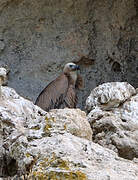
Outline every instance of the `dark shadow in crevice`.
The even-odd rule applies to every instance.
[[[18,169],[18,165],[15,159],[11,158],[8,159],[6,156],[4,156],[0,166],[0,177],[6,178],[7,177],[11,177],[17,174]]]
[[[118,62],[114,62],[112,66],[112,71],[117,72],[121,72],[121,66]]]

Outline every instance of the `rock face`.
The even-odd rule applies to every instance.
[[[72,109],[52,110],[48,113],[36,106],[31,102],[19,96],[13,89],[6,87],[2,87],[2,99],[0,102],[0,157],[0,175],[2,179],[11,180],[22,178],[31,179],[61,179],[72,180],[70,179],[79,180],[98,180],[100,179],[105,180],[110,179],[114,180],[118,179],[125,180],[136,180],[138,176],[138,164],[118,157],[116,153],[99,145],[92,142],[91,140],[92,132],[86,118],[86,114],[78,109]]]
[[[7,76],[8,72],[4,67],[0,67],[0,86],[5,84],[7,80]]]
[[[4,67],[0,67],[0,100],[1,102],[2,91],[1,93],[2,89],[1,91],[1,86],[7,83],[7,81],[8,75],[7,77],[8,72]]]
[[[118,153],[118,155],[124,158],[129,159],[138,158],[138,95],[136,91],[132,86],[127,83],[119,83],[115,82],[117,83],[106,83],[99,86],[93,90],[92,91],[86,102],[86,106],[90,112],[88,115],[88,121],[90,122],[93,132],[93,141],[105,147],[107,147],[113,150]]]
[[[104,109],[109,110],[113,108],[117,107],[128,99],[133,95],[137,93],[136,92],[135,88],[131,86],[131,85],[126,82],[113,82],[111,83],[105,83],[101,85],[100,85],[93,90],[92,91],[89,97],[87,98],[86,103],[86,108],[88,112],[96,107],[100,107],[103,111]]]
[[[6,87],[2,87],[2,95],[0,103],[0,122],[1,132],[0,136],[1,148],[0,154],[2,167],[0,168],[1,172],[0,176],[6,176],[10,175],[11,176],[21,169],[25,172],[27,168],[39,155],[38,153],[37,156],[29,155],[31,151],[35,152],[34,149],[35,145],[32,144],[36,142],[38,146],[37,148],[39,153],[40,149],[38,148],[39,147],[43,149],[43,146],[40,145],[41,141],[45,144],[49,137],[53,136],[57,137],[60,134],[64,134],[69,133],[79,137],[82,137],[91,140],[92,136],[92,131],[90,125],[86,119],[86,115],[78,109],[74,110],[69,109],[59,110],[53,110],[49,113],[47,113],[36,106],[31,102],[19,96],[13,89]],[[56,143],[56,139],[55,142],[52,143]]]
[[[50,132],[53,134],[59,133],[64,134],[64,132],[68,132],[76,136],[88,139],[88,140],[92,140],[92,131],[90,125],[88,121],[86,121],[86,116],[85,112],[82,111],[78,109],[72,109],[64,108],[66,109],[51,110],[47,116],[46,117],[49,123],[50,128],[51,126]],[[51,125],[50,123],[51,120]],[[50,122],[49,120],[50,118]]]
[[[29,177],[33,177],[48,179],[46,178],[55,179],[62,179],[69,180],[73,179],[86,180],[97,180],[101,179],[105,180],[110,179],[133,180],[137,178],[138,172],[138,165],[128,161],[125,161],[120,158],[118,158],[116,154],[109,150],[105,149],[98,145],[84,139],[79,138],[69,134],[59,135],[56,137],[52,137],[43,142],[42,140],[40,144],[42,149],[39,149],[39,153],[44,155],[37,161],[33,167]],[[37,151],[37,145],[29,155],[36,155]],[[34,142],[33,145],[36,145],[40,142]],[[47,169],[45,168],[50,167]],[[32,152],[35,151],[35,153]]]
[[[133,86],[138,87],[138,82],[136,76],[138,72],[138,35],[137,26],[138,14],[137,10],[138,4],[137,0],[119,0],[113,1],[99,0],[95,1],[89,0],[54,0],[54,2],[49,0],[1,0],[0,3],[0,62],[8,65],[11,70],[9,81],[9,85],[17,90],[20,94],[33,100],[34,101],[42,89],[61,72],[61,70],[65,63],[73,61],[81,65],[81,72],[84,76],[85,82],[85,88],[79,95],[79,106],[83,107],[91,89],[104,82],[111,81],[126,81],[132,84]]]

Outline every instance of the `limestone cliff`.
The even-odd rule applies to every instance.
[[[15,90],[8,87],[1,87],[2,93],[0,104],[0,176],[1,180],[15,180],[19,179],[24,180],[48,180],[48,179],[55,180],[59,179],[60,180],[105,180],[109,179],[114,180],[120,179],[121,180],[137,180],[138,174],[138,164],[137,159],[132,161],[121,158],[114,152],[93,142],[92,141],[92,130],[87,120],[85,112],[78,109],[67,109],[51,110],[48,114],[31,102],[18,95]],[[95,128],[92,127],[94,132],[93,137],[98,137],[98,132],[96,135],[96,128],[99,133],[102,128],[104,132],[112,133],[105,136],[111,145],[110,140],[107,138],[112,136],[111,135],[119,139],[121,132],[119,128],[122,126],[122,122],[116,120],[113,116],[107,116],[108,120],[103,117],[99,122],[103,123],[107,123],[100,126],[98,126],[98,118],[95,121]],[[134,133],[130,126],[132,132],[128,142],[133,142],[134,147],[137,148],[137,141],[134,141],[134,137],[138,139],[138,134],[136,134],[137,126]],[[125,128],[121,135],[124,135],[124,141],[127,137]],[[119,141],[123,148],[124,142],[118,140]],[[108,129],[110,130],[105,132],[105,128]],[[101,142],[103,139],[101,135]],[[117,131],[111,131],[112,129]]]
[[[137,29],[138,23],[138,2],[135,0],[84,0],[22,0],[0,0],[0,64],[7,64],[11,70],[9,78],[9,86],[14,88],[22,95],[29,98],[34,101],[42,89],[61,72],[61,70],[65,63],[73,61],[81,65],[81,73],[83,74],[85,81],[85,88],[79,95],[79,107],[84,107],[85,101],[90,92],[91,89],[104,82],[113,81],[127,81],[135,87],[138,87],[138,82],[136,76],[138,73],[138,33]]]
[[[46,112],[28,100],[18,95],[14,89],[0,85],[1,90],[0,99],[0,180],[15,180],[19,179],[24,180],[49,180],[47,179],[56,180],[58,179],[63,180],[105,180],[109,179],[114,180],[137,180],[138,174],[138,142],[138,101],[137,90],[128,83],[112,82],[114,83],[105,83],[99,86],[92,91],[86,102],[86,107],[90,112],[86,118],[86,113],[78,109],[56,109]],[[0,77],[3,78],[3,83],[7,76],[5,68],[0,68]]]

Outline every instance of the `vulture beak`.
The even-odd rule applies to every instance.
[[[80,69],[79,65],[74,65],[72,68],[72,70],[77,71],[75,70],[80,70]]]
[[[79,70],[80,70],[80,66],[73,63],[71,63],[69,64],[70,70],[74,71]]]
[[[80,70],[80,66],[78,65],[76,65],[76,70]]]

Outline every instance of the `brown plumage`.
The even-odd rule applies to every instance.
[[[48,111],[51,109],[56,109],[68,107],[69,108],[75,108],[77,103],[77,98],[76,89],[78,89],[82,88],[83,84],[83,82],[82,78],[77,72],[77,71],[79,68],[79,66],[73,63],[69,63],[67,64],[66,64],[63,70],[63,73],[54,80],[44,88],[45,89],[41,92],[36,100],[35,104],[37,105],[46,111]]]

